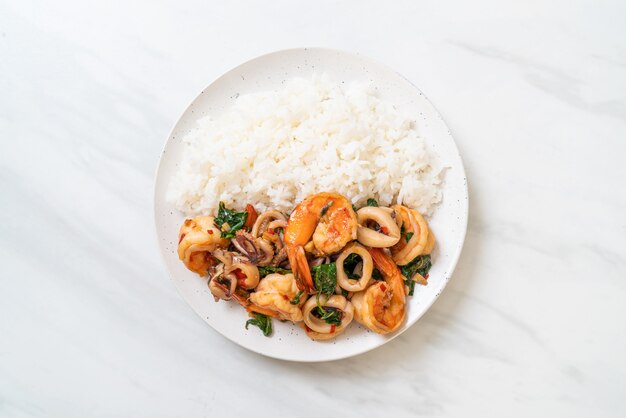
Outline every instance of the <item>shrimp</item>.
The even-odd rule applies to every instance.
[[[339,251],[349,242],[357,238],[357,218],[350,201],[343,196],[335,193],[319,193],[308,197],[299,203],[291,214],[285,232],[285,244],[289,261],[299,288],[309,293],[315,293],[314,286],[304,248],[311,239],[313,244],[316,255],[329,255]]]
[[[295,282],[292,274],[283,275],[275,273],[268,275],[260,281],[255,292],[251,293],[248,300],[256,307],[273,312],[278,318],[298,322],[303,320],[302,307],[306,298],[299,298],[298,293],[298,288]],[[297,303],[291,303],[297,299]]]
[[[368,250],[372,256],[375,266],[383,274],[384,282],[378,281],[365,290],[354,294],[351,301],[354,306],[354,312],[355,320],[375,332],[385,334],[397,330],[404,321],[406,314],[406,300],[403,276],[391,257],[381,249],[373,248]]]
[[[404,236],[390,249],[394,260],[399,265],[405,265],[409,263],[416,257],[421,254],[426,254],[433,250],[434,243],[434,235],[430,232],[426,221],[420,213],[415,210],[410,209],[400,205],[396,205],[391,208],[396,212],[396,219],[404,230]],[[410,239],[406,240],[407,234],[411,234]]]
[[[207,275],[209,268],[218,264],[214,257],[210,254],[219,248],[226,248],[230,240],[221,238],[221,230],[214,223],[214,217],[210,216],[199,216],[192,219],[186,219],[180,229],[179,235],[178,254],[179,258],[184,262],[188,269],[202,276]]]

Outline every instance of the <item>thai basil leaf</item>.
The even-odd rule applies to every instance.
[[[323,264],[316,266],[311,269],[311,272],[316,290],[318,290],[319,294],[323,294],[328,296],[332,295],[335,291],[337,283],[336,270],[336,263],[329,263],[327,264]]]
[[[254,318],[250,319],[246,322],[245,327],[247,330],[249,325],[253,325],[259,327],[263,333],[264,336],[269,336],[272,332],[272,323],[271,319],[265,315],[259,313],[255,313]]]
[[[325,321],[328,324],[340,326],[342,322],[342,312],[336,308],[328,307],[317,307],[317,313],[321,319]]]
[[[344,260],[344,264],[343,266],[347,276],[351,279],[358,279],[361,278],[357,275],[353,273],[353,272],[357,265],[361,260],[361,257],[354,253],[352,253]]]
[[[408,264],[401,267],[402,274],[405,278],[405,283],[409,288],[409,296],[413,296],[414,289],[415,283],[412,279],[416,272],[425,278],[432,265],[431,259],[430,255],[419,255]]]
[[[320,215],[320,217],[323,217],[327,212],[332,205],[333,205],[334,201],[331,201],[325,205],[321,210]]]
[[[292,273],[292,271],[278,267],[266,266],[258,266],[258,270],[261,278],[273,273],[283,274],[287,274]]]
[[[296,295],[293,300],[290,301],[290,304],[294,305],[298,305],[300,302],[300,298],[303,293],[303,292],[301,289]]]
[[[246,221],[248,216],[248,212],[238,212],[226,208],[223,202],[220,202],[219,205],[218,214],[215,220],[216,225],[222,230],[221,237],[224,238],[233,238],[236,232],[243,227]],[[223,228],[223,224],[228,224],[229,228],[227,232]]]

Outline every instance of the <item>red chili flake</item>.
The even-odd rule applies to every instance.
[[[245,210],[246,211],[248,215],[246,221],[244,225],[248,228],[252,228],[258,216],[256,211],[252,205],[251,204],[247,204]]]
[[[429,277],[429,274],[427,274],[423,277],[426,279],[430,278]]]
[[[384,283],[381,283],[380,288],[384,293],[386,291],[386,287]]]
[[[269,228],[268,230],[269,234],[273,235],[274,234],[274,230],[273,228]]]
[[[237,269],[233,271],[233,272],[237,278],[239,283],[239,285],[244,286],[247,278],[245,274],[239,269]]]
[[[213,234],[213,230],[209,229],[207,231],[208,234]]]
[[[387,234],[389,233],[389,229],[385,226],[383,226],[382,225],[381,230],[383,234]]]
[[[290,300],[288,296],[287,295],[283,295],[283,298],[286,300]]]
[[[330,333],[334,333],[336,330],[336,325],[334,324],[332,324],[330,329]]]
[[[178,244],[180,244],[186,235],[186,233],[182,233],[179,238]]]
[[[304,325],[307,332],[310,332],[311,331],[311,327],[310,329],[306,324]]]

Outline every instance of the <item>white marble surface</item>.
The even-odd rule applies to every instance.
[[[317,417],[335,413],[347,417],[382,416],[525,416],[614,417],[626,415],[626,80],[626,6],[625,2],[541,1],[397,1],[294,2],[114,1],[88,2],[0,2],[0,417],[24,417],[291,416]],[[346,361],[313,365],[287,363],[260,357],[223,339],[192,312],[178,296],[159,259],[151,216],[152,179],[162,144],[184,106],[212,79],[243,61],[269,51],[298,46],[326,46],[355,51],[389,64],[417,84],[443,113],[464,156],[470,187],[470,221],[465,250],[450,285],[425,317],[397,340],[373,352]]]

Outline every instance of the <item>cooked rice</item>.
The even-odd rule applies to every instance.
[[[363,205],[368,198],[376,198],[382,206],[400,202],[429,215],[441,198],[441,167],[429,154],[423,139],[419,136],[414,119],[397,111],[392,105],[378,98],[374,89],[362,83],[338,84],[326,76],[315,76],[309,79],[296,78],[288,81],[281,90],[241,95],[227,112],[200,118],[195,129],[184,137],[185,151],[177,172],[169,185],[168,198],[187,215],[209,214],[215,212],[221,200],[228,206],[240,209],[250,202],[259,210],[277,209],[287,213],[306,196],[323,191],[333,191],[345,195],[357,206]]]

